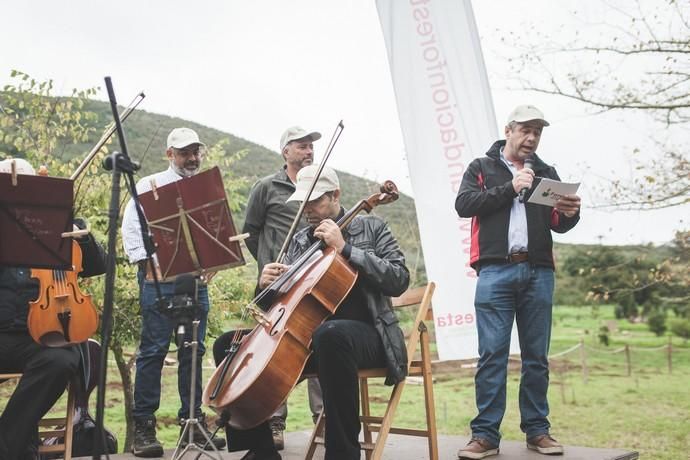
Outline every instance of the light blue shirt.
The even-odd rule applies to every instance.
[[[511,209],[508,236],[508,253],[524,252],[528,250],[528,231],[525,204],[520,202],[517,195],[513,201]],[[508,167],[514,178],[518,172],[517,167],[511,162],[504,157],[502,148],[500,154],[501,159]]]

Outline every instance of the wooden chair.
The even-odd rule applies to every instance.
[[[71,460],[72,453],[73,420],[75,404],[75,397],[72,384],[70,383],[67,389],[67,404],[65,416],[59,417],[44,417],[39,423],[39,438],[42,442],[44,439],[56,437],[65,440],[61,443],[48,446],[39,445],[39,454],[63,454],[64,460]],[[7,380],[18,380],[23,375],[20,373],[10,373],[4,374],[0,373],[0,382]]]
[[[361,409],[361,421],[364,442],[360,444],[368,460],[377,460],[381,459],[388,433],[422,437],[427,439],[430,460],[438,460],[438,447],[433,392],[428,330],[424,321],[433,320],[431,300],[435,287],[434,282],[429,282],[427,286],[408,290],[401,296],[393,299],[393,308],[402,308],[419,304],[410,335],[407,341],[407,347],[409,376],[422,377],[425,403],[426,429],[416,429],[393,427],[392,422],[406,383],[406,379],[393,386],[383,416],[371,416],[368,380],[372,378],[386,378],[386,368],[359,370]],[[317,445],[324,443],[323,435],[325,422],[323,410],[319,417],[310,439],[305,459],[309,460],[313,458]],[[413,359],[419,347],[421,354],[420,360]],[[378,433],[374,439],[372,433]]]

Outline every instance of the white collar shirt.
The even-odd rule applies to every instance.
[[[520,252],[526,252],[528,249],[528,232],[526,211],[525,207],[525,203],[520,203],[517,195],[513,201],[511,208],[508,235],[508,254]],[[501,159],[508,168],[514,177],[518,173],[518,169],[513,163],[506,159],[503,153],[503,149],[501,149],[500,154]]]
[[[135,263],[140,261],[146,259],[147,255],[142,238],[140,225],[137,213],[134,205],[134,201],[130,199],[125,208],[122,223],[122,239],[125,252],[130,262]],[[158,188],[184,178],[174,171],[171,166],[167,170],[144,177],[137,182],[136,187],[138,195],[152,190],[152,183]]]

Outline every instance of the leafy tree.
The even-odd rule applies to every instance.
[[[597,112],[616,111],[633,112],[646,115],[655,126],[648,130],[654,145],[650,160],[645,158],[641,147],[634,148],[631,155],[636,173],[630,181],[614,180],[611,184],[612,191],[609,206],[632,209],[657,209],[690,203],[690,163],[685,139],[690,122],[690,2],[674,0],[612,0],[596,4],[576,5],[579,10],[572,13],[575,25],[561,25],[557,34],[542,31],[544,27],[522,27],[520,32],[504,38],[505,43],[520,43],[516,58],[510,59],[510,73],[522,88],[582,102]],[[583,18],[582,10],[598,8],[599,17],[607,17],[605,21]]]
[[[69,144],[86,144],[99,125],[97,113],[84,109],[91,103],[90,98],[96,94],[97,89],[73,90],[70,97],[57,97],[53,95],[53,84],[51,80],[40,82],[19,71],[11,71],[16,83],[5,86],[0,94],[0,157],[23,157],[34,165],[46,165],[51,176],[69,177],[79,164],[83,155],[65,155]],[[130,450],[133,433],[133,384],[132,371],[136,355],[130,351],[139,342],[140,322],[136,267],[129,264],[124,255],[117,253],[112,335],[110,345],[123,386],[123,395],[127,425],[127,433],[124,444],[125,451]],[[75,215],[85,217],[97,239],[104,242],[107,231],[111,176],[93,162],[75,182]],[[244,268],[218,273],[210,286],[213,305],[208,324],[209,336],[217,335],[228,320],[233,318],[251,296],[254,276],[246,273]],[[226,141],[222,140],[210,147],[204,167],[220,166],[231,210],[236,213],[243,204],[244,195],[237,192],[246,188],[246,181],[235,175],[233,165],[245,153],[225,154]],[[104,289],[104,276],[81,280],[82,288],[93,296],[95,305],[102,305]],[[119,234],[116,248],[123,248]],[[109,150],[105,146],[101,151],[105,153]],[[124,196],[121,205],[128,200]]]
[[[578,282],[586,295],[586,301],[594,303],[606,303],[613,302],[617,303],[616,314],[619,318],[637,316],[641,308],[644,315],[655,310],[662,304],[661,296],[669,278],[669,268],[667,263],[658,263],[646,254],[635,254],[631,256],[621,248],[607,247],[600,247],[595,250],[589,249],[577,251],[565,260],[563,268],[569,275],[578,277]]]
[[[52,97],[53,84],[52,80],[40,82],[32,78],[27,74],[13,69],[10,75],[17,83],[5,85],[0,96],[0,157],[14,157],[29,158],[37,164],[53,164],[55,159],[62,156],[65,144],[85,142],[95,129],[96,114],[82,109],[87,99],[97,93],[95,88],[84,90],[73,90],[70,97]]]
[[[670,259],[673,263],[672,268],[663,299],[665,307],[672,309],[677,316],[686,318],[690,318],[690,273],[688,270],[688,263],[690,260],[690,231],[678,231],[675,235],[674,239],[671,243],[671,255]]]

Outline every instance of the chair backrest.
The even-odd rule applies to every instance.
[[[392,298],[392,302],[393,308],[403,308],[415,305],[419,305],[412,327],[410,336],[407,342],[408,365],[410,364],[417,349],[421,331],[427,329],[423,321],[433,320],[432,309],[432,298],[435,287],[435,282],[430,282],[425,286],[409,289],[399,297]]]

